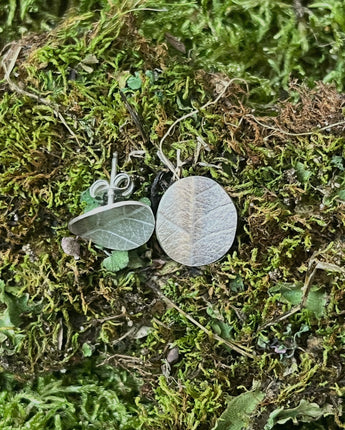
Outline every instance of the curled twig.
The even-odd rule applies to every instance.
[[[179,179],[178,170],[178,166],[176,169],[164,153],[163,148],[163,144],[166,139],[171,133],[178,123],[198,113],[202,110],[212,105],[217,104],[220,99],[222,98],[229,87],[234,81],[239,81],[243,82],[247,84],[245,80],[240,78],[233,78],[225,84],[222,90],[214,100],[209,101],[197,109],[195,109],[187,114],[186,114],[179,118],[172,124],[164,135],[161,139],[159,145],[159,149],[157,153],[160,159],[169,169],[173,174],[175,179]]]

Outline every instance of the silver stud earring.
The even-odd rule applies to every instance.
[[[237,223],[237,214],[236,209],[231,199],[223,188],[215,181],[206,177],[192,176],[178,180],[170,186],[162,197],[158,207],[156,219],[156,235],[161,246],[170,258],[187,266],[200,266],[209,264],[223,257],[231,246],[235,238]]]
[[[171,185],[163,195],[158,207],[156,219],[156,232],[157,238],[163,250],[174,260],[187,266],[200,266],[212,263],[223,257],[230,248],[235,238],[237,223],[237,211],[231,199],[224,189],[216,182],[210,178],[199,176],[193,176],[180,179],[180,171],[181,163],[179,150],[177,150],[177,167],[175,167],[163,152],[163,142],[180,122],[196,114],[201,110],[212,104],[216,104],[224,94],[233,80],[225,84],[223,89],[213,101],[209,101],[199,108],[177,119],[168,129],[160,141],[157,155],[160,159],[171,171],[176,182]],[[197,142],[207,147],[206,143],[198,135]],[[194,159],[196,164],[200,151],[200,147],[196,152]]]
[[[117,153],[113,153],[111,176],[109,183],[105,180],[97,180],[90,188],[90,194],[92,198],[103,197],[107,194],[107,204],[94,209],[71,220],[68,225],[69,230],[74,234],[91,241],[97,245],[113,250],[126,251],[139,247],[148,241],[153,233],[155,225],[155,220],[150,206],[141,202],[130,200],[118,200],[130,196],[134,187],[131,177],[125,173],[117,173]]]

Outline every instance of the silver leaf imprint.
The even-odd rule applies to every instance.
[[[193,176],[176,181],[163,196],[158,207],[156,223],[156,233],[160,244],[169,257],[178,262],[188,266],[199,266],[209,264],[221,258],[229,249],[234,241],[237,224],[237,213],[234,204],[223,188],[216,182],[211,179],[199,176]]]
[[[80,236],[85,239],[90,240],[96,244],[109,249],[124,251],[130,250],[139,247],[148,241],[153,233],[155,222],[153,214],[149,206],[140,202],[132,201],[123,201],[99,207],[88,212],[70,221],[68,228],[74,234]]]

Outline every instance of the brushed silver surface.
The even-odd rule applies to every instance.
[[[187,266],[200,266],[212,263],[224,256],[231,246],[235,237],[237,225],[237,214],[236,209],[231,199],[225,191],[218,183],[211,179],[199,176],[192,176],[176,181],[164,194],[159,205],[156,218],[156,235],[161,246],[171,259]]]
[[[91,241],[98,245],[109,249],[122,251],[134,249],[146,243],[150,238],[154,230],[155,222],[151,208],[147,205],[143,203],[134,201],[121,201],[94,209],[71,220],[68,225],[69,230],[74,234]]]

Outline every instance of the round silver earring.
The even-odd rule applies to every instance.
[[[187,266],[200,266],[209,264],[223,257],[234,241],[237,227],[237,214],[235,206],[225,190],[216,182],[210,178],[198,176],[192,176],[178,180],[170,186],[162,197],[158,207],[156,218],[156,235],[161,246],[170,258]]]
[[[150,238],[153,233],[155,225],[155,220],[150,206],[142,202],[131,200],[116,200],[130,196],[134,187],[131,177],[125,173],[117,173],[117,153],[113,153],[111,177],[109,182],[105,180],[97,180],[90,188],[90,195],[94,198],[98,197],[103,198],[107,193],[107,204],[91,210],[71,220],[68,225],[69,230],[74,234],[105,248],[113,250],[126,251],[134,249],[146,243]]]

